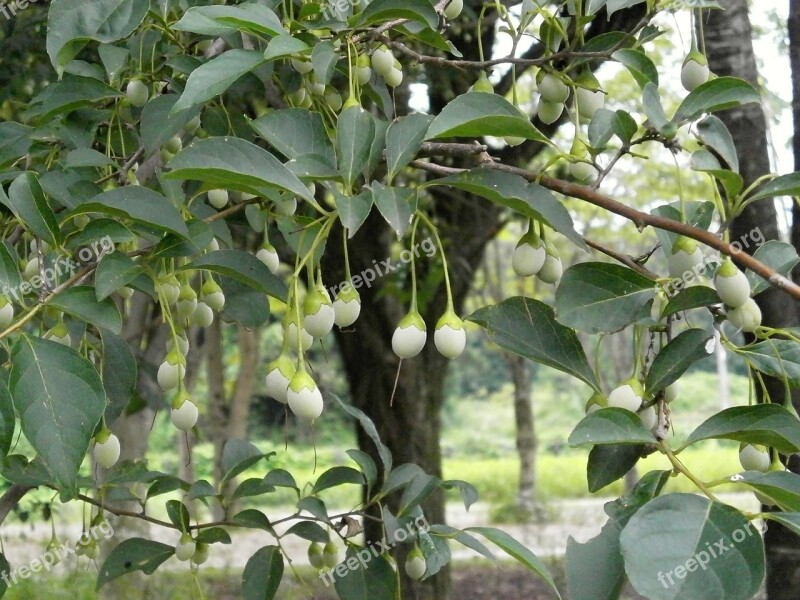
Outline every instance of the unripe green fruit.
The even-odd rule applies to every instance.
[[[331,569],[337,566],[339,562],[339,551],[335,544],[328,542],[325,546],[323,550],[322,560],[325,567]]]
[[[563,264],[560,258],[549,253],[545,255],[545,259],[541,268],[536,275],[542,282],[550,284],[557,284],[560,280],[563,274]]]
[[[96,541],[90,537],[84,532],[76,545],[75,551],[78,556],[85,556],[90,559],[96,558],[98,553],[98,549]]]
[[[208,544],[204,543],[197,543],[195,552],[191,558],[191,562],[196,565],[200,565],[205,563],[208,560],[210,552],[210,548]]]
[[[546,73],[538,83],[538,89],[540,94],[545,101],[554,104],[563,104],[569,97],[570,90],[568,86],[557,77],[550,73]]]
[[[209,204],[218,210],[223,208],[228,205],[229,199],[229,195],[227,190],[221,189],[212,189],[207,192],[208,200]]]
[[[184,127],[184,131],[190,134],[195,134],[201,126],[201,120],[199,115],[189,120]]]
[[[575,100],[580,116],[582,120],[590,120],[599,109],[604,107],[605,103],[605,95],[602,90],[592,90],[580,87],[576,89]]]
[[[357,78],[359,85],[363,86],[367,84],[371,80],[372,74],[372,69],[368,66],[361,66],[357,68]]]
[[[171,138],[165,142],[164,147],[167,151],[173,154],[177,154],[182,148],[182,141],[180,137],[176,135]]]
[[[527,139],[523,137],[511,136],[505,136],[503,139],[506,144],[513,147],[520,145]]]
[[[15,312],[13,305],[9,302],[4,297],[0,296],[0,304],[4,302],[0,308],[0,331],[4,330],[10,326],[13,321]]]
[[[664,393],[664,398],[665,402],[670,403],[677,399],[679,392],[679,385],[677,381],[665,388]]]
[[[59,322],[45,334],[44,338],[57,343],[67,346],[72,346],[72,341],[69,332],[63,322]]]
[[[599,392],[595,392],[588,400],[585,406],[585,411],[587,415],[591,414],[602,408],[606,408],[608,405],[608,400],[606,396]]]
[[[176,352],[185,358],[189,350],[189,341],[185,334],[181,332],[174,337],[170,337],[167,341],[166,345],[167,353],[172,355]]]
[[[447,19],[452,20],[458,17],[461,13],[463,9],[463,0],[451,0],[447,5],[444,11],[444,15]]]
[[[474,92],[478,92],[494,94],[494,88],[485,71],[481,71],[478,80],[470,87],[469,91]]]
[[[291,216],[295,214],[297,207],[297,201],[294,197],[290,199],[275,203],[275,208],[276,212],[284,216]]]
[[[190,318],[192,324],[202,328],[208,327],[213,323],[214,315],[212,308],[202,301],[197,303],[196,307]]]
[[[335,112],[337,112],[342,109],[343,100],[341,96],[337,90],[333,87],[329,87],[325,89],[324,98],[329,108]]]
[[[424,346],[427,338],[426,327],[422,318],[417,312],[413,311],[407,314],[399,323],[393,334],[392,341],[392,347],[395,354],[402,359],[411,358],[420,353]]]
[[[23,277],[26,281],[30,281],[33,277],[39,275],[39,261],[38,257],[34,257],[26,263],[23,273]]]
[[[146,85],[140,80],[131,80],[126,87],[126,96],[131,105],[138,108],[143,107],[147,102],[149,98],[149,91]]]
[[[570,173],[576,180],[584,182],[595,178],[597,174],[595,167],[591,164],[582,161],[571,163],[569,166]]]
[[[299,73],[303,75],[310,73],[313,69],[313,64],[309,61],[293,58],[290,61],[295,70]]]
[[[386,77],[394,67],[394,54],[384,45],[383,45],[373,51],[371,58],[371,64],[373,69],[381,76]]]
[[[190,318],[197,308],[197,295],[193,288],[188,284],[183,284],[181,288],[180,294],[175,306],[178,315],[184,318]]]
[[[552,103],[543,98],[538,102],[537,113],[539,120],[546,124],[553,124],[559,119],[564,109],[564,103]]]
[[[158,285],[159,295],[170,305],[175,303],[178,299],[180,295],[181,289],[180,283],[177,278],[173,275],[162,281]]]
[[[201,295],[202,301],[214,311],[219,312],[224,308],[225,302],[225,296],[220,286],[212,279],[207,279],[201,289]]]
[[[727,258],[716,272],[714,279],[714,285],[719,296],[726,305],[732,308],[737,308],[743,305],[750,298],[751,288],[747,277]]]
[[[312,567],[319,570],[323,569],[325,565],[323,559],[323,549],[321,545],[316,542],[312,542],[309,547],[307,553],[309,561]]]
[[[384,80],[386,84],[390,87],[396,87],[402,83],[403,77],[403,72],[401,68],[393,67],[391,71],[384,75]]]

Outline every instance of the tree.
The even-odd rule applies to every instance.
[[[310,542],[309,557],[343,598],[445,598],[451,540],[490,555],[483,538],[556,585],[539,558],[507,534],[492,528],[453,529],[444,523],[444,494],[455,489],[469,506],[477,497],[469,482],[442,480],[439,444],[441,401],[446,366],[466,345],[462,309],[486,246],[509,218],[528,224],[511,257],[517,276],[556,280],[541,269],[555,259],[554,238],[605,254],[567,268],[551,305],[520,294],[468,315],[504,350],[575,376],[590,389],[586,417],[575,426],[569,444],[589,447],[588,484],[593,490],[624,477],[646,454],[662,453],[673,469],[646,473],[625,497],[607,506],[609,520],[599,537],[587,544],[567,543],[567,579],[571,598],[616,598],[626,578],[647,598],[751,598],[764,578],[763,541],[750,522],[763,517],[797,531],[798,475],[784,469],[780,457],[800,452],[800,421],[782,391],[800,382],[796,333],[762,320],[754,294],[800,298],[800,288],[787,277],[798,258],[793,249],[736,227],[777,196],[800,194],[799,174],[755,178],[736,157],[738,124],[760,100],[746,72],[721,67],[713,79],[696,42],[681,72],[687,93],[675,111],[661,106],[661,76],[647,52],[658,32],[652,20],[667,8],[652,2],[524,2],[517,16],[505,7],[462,6],[461,0],[284,5],[163,2],[53,0],[48,9],[47,54],[58,77],[35,94],[25,112],[6,106],[13,120],[0,124],[4,242],[0,247],[0,342],[5,357],[0,373],[2,475],[12,483],[0,502],[2,519],[30,491],[41,488],[93,507],[89,528],[102,527],[108,514],[139,519],[174,531],[175,545],[135,537],[123,540],[102,560],[99,587],[136,569],[149,573],[173,556],[200,566],[214,544],[230,542],[229,528],[255,527],[280,536],[251,557],[243,574],[243,597],[274,598],[284,567],[281,537],[294,534]],[[289,472],[266,465],[271,455],[243,438],[257,345],[254,331],[268,320],[272,301],[284,317],[281,355],[267,367],[266,389],[312,429],[334,401],[359,424],[359,448],[348,452],[356,467],[340,465],[323,472],[308,489]],[[223,414],[220,321],[239,324],[239,342],[247,355],[231,401],[231,420],[216,419],[215,484],[150,470],[140,461],[117,461],[149,411],[162,407],[181,433],[194,429],[202,403],[186,382],[202,336],[209,332],[215,418]],[[757,403],[725,409],[699,426],[679,448],[670,437],[670,403],[679,376],[709,353],[717,328],[726,347],[766,380]],[[646,214],[602,192],[603,182],[623,165],[648,168],[643,153],[655,147],[681,154],[719,186],[713,202],[671,201]],[[604,248],[579,234],[561,197],[581,201],[658,233],[661,250],[633,257]],[[579,340],[626,330],[633,341],[631,376],[606,393]],[[681,449],[712,438],[740,441],[743,472],[723,481],[705,482],[679,460]],[[334,327],[353,403],[326,397],[306,347]],[[625,66],[641,89],[642,103],[633,110],[609,110],[594,72],[608,60]],[[280,487],[295,490],[297,511],[275,520],[257,509],[238,510],[233,497],[261,497]],[[750,516],[720,501],[713,489],[722,482],[755,492],[780,510]],[[343,515],[330,515],[324,491],[340,485],[358,485],[364,501]],[[168,520],[119,506],[119,500],[147,507],[175,490],[184,497],[163,502]],[[427,86],[430,114],[410,113],[412,78]],[[201,498],[222,507],[216,518],[190,514],[188,503]],[[701,494],[666,493],[670,476],[687,477]],[[576,130],[568,151],[550,139],[565,121]],[[26,437],[36,455],[10,454],[16,426]],[[90,448],[101,470],[98,477],[80,468]],[[733,35],[722,25],[705,33],[713,61],[714,35]],[[97,544],[86,538],[80,552],[94,557]],[[353,541],[361,518],[367,533],[363,544]],[[493,89],[486,69],[503,67]],[[111,433],[123,412],[126,436]],[[735,124],[713,115],[731,108]],[[735,334],[740,330],[754,334],[742,345]]]

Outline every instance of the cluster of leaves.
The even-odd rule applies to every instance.
[[[322,413],[322,398],[304,363],[307,330],[325,335],[336,322],[346,322],[324,290],[320,262],[331,228],[342,227],[345,241],[362,227],[374,206],[401,240],[425,226],[438,239],[436,222],[426,214],[434,189],[448,187],[489,200],[532,223],[522,244],[524,275],[537,273],[530,260],[541,249],[533,230],[556,232],[586,251],[587,245],[553,190],[611,207],[595,190],[620,158],[649,143],[681,151],[675,140],[681,130],[697,140],[691,166],[719,182],[719,196],[707,204],[678,203],[657,209],[660,242],[671,265],[696,266],[697,241],[709,241],[712,222],[727,223],[750,203],[799,192],[799,174],[763,180],[745,189],[730,134],[711,112],[759,100],[753,86],[733,77],[710,78],[697,54],[688,56],[690,92],[670,118],[659,101],[659,75],[645,48],[660,32],[648,22],[659,12],[653,1],[637,29],[583,39],[588,24],[644,1],[523,2],[519,18],[497,5],[501,28],[516,44],[533,35],[543,50],[540,58],[463,62],[441,26],[460,16],[460,4],[425,0],[375,0],[369,3],[247,3],[208,6],[186,0],[52,0],[46,50],[59,76],[31,101],[20,122],[0,123],[0,200],[5,241],[0,246],[0,353],[0,433],[4,477],[18,485],[48,487],[98,507],[96,521],[117,501],[141,501],[179,490],[188,500],[231,502],[291,487],[297,495],[296,523],[283,533],[258,509],[243,510],[220,523],[192,524],[183,501],[166,502],[170,522],[151,520],[183,534],[176,547],[141,539],[123,541],[100,568],[99,585],[134,569],[151,573],[173,554],[200,565],[210,544],[230,542],[227,527],[251,527],[274,533],[279,544],[258,550],[243,573],[245,598],[273,597],[284,570],[280,538],[291,534],[320,545],[337,532],[353,557],[359,550],[335,521],[381,505],[386,538],[421,515],[420,503],[438,488],[458,488],[468,506],[476,499],[468,483],[439,480],[413,465],[393,465],[366,416],[347,406],[380,448],[381,469],[361,450],[348,452],[360,469],[340,465],[322,474],[310,490],[301,490],[290,473],[279,470],[239,483],[228,497],[206,481],[191,482],[101,453],[97,461],[109,468],[100,482],[79,472],[92,440],[106,448],[110,426],[123,411],[136,409],[137,362],[120,334],[131,291],[150,297],[172,332],[158,381],[171,395],[173,421],[181,430],[193,427],[198,412],[183,386],[188,327],[207,327],[214,317],[252,327],[268,320],[268,297],[285,304],[285,341],[274,396],[311,423]],[[622,476],[647,452],[662,451],[707,497],[659,495],[670,472],[647,473],[631,495],[608,506],[609,522],[597,540],[568,547],[568,577],[572,598],[615,598],[626,576],[650,598],[701,597],[710,586],[725,584],[725,598],[749,598],[763,578],[763,544],[758,536],[669,589],[652,583],[721,537],[727,540],[751,518],[717,501],[712,483],[696,480],[665,441],[670,422],[667,391],[692,364],[707,355],[713,328],[741,307],[722,297],[722,286],[693,286],[666,298],[670,278],[629,266],[590,262],[567,269],[556,293],[555,310],[530,298],[514,298],[472,314],[498,344],[514,352],[572,374],[593,388],[592,411],[576,428],[570,443],[593,446],[589,459],[589,488],[598,489]],[[782,454],[800,451],[800,423],[789,407],[768,403],[726,410],[699,427],[686,444],[719,437],[770,448],[770,470]],[[436,115],[413,114],[396,118],[391,89],[402,81],[403,68],[392,51],[423,63],[452,64],[480,73],[472,90],[456,97]],[[577,180],[595,179],[593,189],[485,160],[480,137],[553,145],[534,123],[555,123],[564,113],[573,117],[576,135],[569,153],[553,148]],[[657,350],[653,357],[637,348],[630,392],[640,401],[633,407],[613,407],[583,353],[575,331],[601,335],[628,327]],[[798,341],[794,333],[763,328],[749,318],[759,342],[740,347],[723,332],[723,341],[757,372],[799,383]],[[798,529],[800,506],[798,476],[776,469],[731,477],[787,512],[765,515]],[[335,580],[341,598],[394,598],[398,578],[387,554]],[[590,68],[614,60],[630,70],[643,95],[640,114],[608,109]],[[450,560],[448,538],[491,556],[474,535],[438,524],[413,536],[426,564],[418,576],[433,576]],[[538,113],[514,86],[509,98],[494,92],[483,70],[488,62],[522,72],[537,67]],[[760,247],[747,277],[748,293],[765,289],[765,272],[787,273],[799,259],[789,246],[775,242]],[[463,350],[463,325],[453,309],[443,245],[439,240],[449,307],[437,327],[436,345],[448,357]],[[394,346],[400,358],[411,358],[426,342],[426,326],[418,316],[413,262],[411,306]],[[268,457],[245,441],[230,441],[223,452],[224,485]],[[353,513],[332,517],[318,493],[342,483],[363,486],[365,502]],[[536,556],[501,532],[477,527],[477,532],[553,583]],[[679,317],[693,310],[713,314],[713,325],[685,329]],[[478,166],[463,171],[442,165],[450,154],[474,153]],[[17,424],[37,454],[32,458],[10,453]],[[293,268],[278,265],[270,231],[294,261]],[[57,268],[64,257],[78,255],[84,263],[64,274]],[[255,93],[253,119],[232,107]],[[82,258],[100,240],[109,240],[114,250]],[[397,515],[382,506],[389,493],[399,498]],[[130,491],[134,483],[145,484],[143,498]]]

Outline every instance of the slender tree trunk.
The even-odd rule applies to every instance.
[[[707,51],[711,70],[720,76],[729,75],[737,76],[757,85],[758,75],[752,40],[752,33],[746,0],[725,0],[720,3],[726,9],[707,11],[705,24]],[[718,114],[730,131],[740,159],[740,171],[747,186],[759,177],[770,172],[769,152],[766,120],[761,106],[752,104]],[[767,569],[767,592],[769,600],[794,600],[800,587],[800,538],[780,525],[772,523],[766,535]],[[752,240],[754,231],[759,231],[766,240],[780,239],[775,203],[769,200],[751,204],[732,222],[731,239]],[[799,325],[797,303],[784,293],[773,287],[757,296],[756,300],[762,311],[764,324],[773,327],[790,327]],[[781,402],[784,398],[784,387],[778,379],[765,378],[767,389],[773,401]],[[796,408],[800,399],[795,391],[792,399]],[[751,244],[747,251],[751,253],[756,249]],[[796,11],[797,1],[792,3]]]
[[[517,495],[517,505],[527,515],[533,514],[535,502],[536,458],[537,440],[535,432],[534,415],[532,402],[531,363],[526,359],[517,355],[503,353],[509,368],[514,389],[514,408],[516,431],[516,446],[519,459],[519,485]]]

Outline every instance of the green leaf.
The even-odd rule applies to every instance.
[[[173,524],[182,531],[188,531],[190,524],[190,516],[188,510],[183,502],[174,499],[167,501],[165,506],[168,517]]]
[[[231,544],[232,540],[229,533],[221,527],[210,527],[204,529],[198,533],[195,539],[199,543],[211,544],[216,543]]]
[[[288,471],[278,468],[270,471],[264,478],[265,482],[276,487],[285,487],[298,490],[298,487],[294,478]]]
[[[763,518],[769,520],[775,521],[783,525],[797,535],[800,535],[800,513],[796,512],[787,513],[785,512],[769,512],[764,514]]]
[[[16,422],[16,416],[14,410],[13,400],[8,388],[7,375],[5,370],[0,370],[0,460],[7,455],[13,442]]]
[[[513,558],[532,571],[538,574],[551,588],[560,600],[561,597],[548,570],[538,557],[524,546],[508,534],[498,529],[487,527],[471,527],[465,529],[466,532],[474,532],[484,537],[497,546]]]
[[[465,506],[465,509],[468,511],[470,507],[478,501],[479,497],[477,489],[471,484],[465,481],[459,480],[446,480],[440,482],[440,486],[445,489],[458,489]]]
[[[381,214],[397,235],[398,240],[402,239],[411,224],[412,218],[416,212],[417,204],[417,193],[413,188],[387,187],[375,180],[371,186],[373,202]]]
[[[258,550],[248,561],[245,567],[242,578],[242,596],[244,600],[270,600],[275,597],[277,591],[283,575],[284,565],[282,551],[276,546],[265,546]]]
[[[366,190],[355,196],[345,196],[333,187],[332,191],[335,201],[338,214],[343,227],[347,229],[348,234],[348,238],[352,238],[363,224],[366,220],[373,206],[373,195],[370,190]]]
[[[367,487],[367,495],[369,496],[370,491],[377,481],[378,472],[377,467],[371,457],[363,451],[356,449],[350,449],[345,452],[359,467],[366,483]]]
[[[649,393],[664,389],[671,384],[678,380],[681,375],[696,362],[713,354],[714,348],[713,334],[703,329],[692,328],[682,332],[659,351],[648,372],[645,382],[645,386]]]
[[[257,529],[262,529],[271,533],[273,530],[268,518],[261,511],[254,509],[246,509],[233,516],[233,521],[242,527]]]
[[[117,334],[121,332],[122,321],[119,311],[114,301],[108,298],[101,301],[97,300],[95,289],[91,286],[78,286],[69,288],[58,294],[50,297],[47,302],[48,306],[62,311],[97,327],[107,329]]]
[[[594,493],[623,477],[635,466],[642,454],[643,447],[639,445],[621,444],[617,445],[598,445],[593,447],[589,454],[587,466],[587,473],[588,489],[590,493]]]
[[[375,425],[367,415],[357,408],[344,402],[337,396],[333,395],[337,402],[346,413],[358,420],[360,426],[376,446],[377,450],[382,462],[384,471],[386,473],[390,472],[392,468],[392,456],[388,448],[381,441]]]
[[[428,27],[433,30],[438,29],[439,17],[432,3],[428,0],[375,0],[368,4],[361,13],[349,19],[350,26],[362,28],[374,24],[400,19],[412,21]]]
[[[112,550],[106,558],[99,570],[96,588],[98,590],[107,583],[121,576],[137,571],[141,571],[147,575],[154,573],[159,566],[174,554],[174,547],[166,544],[141,538],[132,538],[123,541]]]
[[[572,536],[568,537],[565,557],[567,586],[570,600],[618,600],[620,593],[625,581],[624,563],[622,559],[619,547],[620,524],[613,520],[609,520],[597,536],[585,543],[578,543]]]
[[[331,522],[324,502],[318,498],[313,496],[309,496],[299,500],[296,505],[299,511],[305,511],[315,517],[319,520],[328,524],[331,524]]]
[[[150,0],[95,0],[88,2],[81,0],[53,0],[50,4],[48,17],[47,52],[53,65],[60,74],[64,68],[90,40],[105,44],[109,44],[129,36],[142,22],[150,7]]]
[[[654,282],[633,270],[623,266],[608,263],[590,262],[573,265],[565,272],[557,289],[555,303],[556,317],[560,323],[589,333],[609,333],[618,331],[636,321],[647,304],[655,296]]]
[[[369,548],[363,549],[349,545],[346,554],[347,561],[351,559],[358,560],[360,555],[364,555],[363,561],[354,569],[348,568],[343,576],[336,576],[334,583],[336,592],[341,600],[394,600],[397,592],[397,575],[394,570],[383,555],[375,556]],[[334,578],[333,571],[328,571],[325,575]]]
[[[184,90],[180,98],[169,113],[173,115],[181,111],[203,103],[223,93],[242,76],[266,62],[261,52],[253,50],[235,49],[225,52],[194,70],[189,76]]]
[[[525,181],[521,176],[479,167],[458,174],[427,182],[423,187],[440,186],[451,186],[486,198],[491,201],[543,222],[566,237],[580,248],[589,251],[582,237],[575,231],[572,219],[566,208],[555,197],[550,191],[535,183]]]
[[[728,169],[719,162],[718,158],[707,149],[702,149],[692,154],[691,163],[691,168],[696,171],[708,173],[720,181],[725,189],[727,197],[730,199],[736,198],[744,187],[744,180],[739,174]]]
[[[182,16],[178,22],[172,25],[170,29],[212,36],[224,36],[234,32],[241,31],[257,35],[273,36],[286,33],[275,13],[265,6],[254,3],[245,3],[240,5],[230,6],[197,6],[189,8]]]
[[[651,127],[657,130],[661,130],[669,121],[666,116],[660,97],[658,86],[654,83],[647,83],[643,89],[643,99],[642,97],[643,108]]]
[[[232,496],[233,499],[237,499],[247,497],[260,496],[265,494],[274,492],[275,488],[264,481],[263,478],[250,478],[245,480],[237,486]]]
[[[298,54],[306,53],[312,49],[304,42],[287,34],[281,34],[271,39],[268,43],[264,55],[265,60],[272,60],[289,57]]]
[[[731,482],[744,484],[770,499],[784,511],[789,512],[795,512],[800,511],[800,476],[790,471],[770,471],[766,472],[752,471],[745,471],[730,478]]]
[[[306,186],[270,153],[250,142],[236,137],[212,137],[195,141],[175,156],[167,166],[172,170],[164,176],[168,179],[186,179],[199,180],[212,186],[264,196],[269,194],[270,190],[278,189],[288,191],[310,202],[315,201]]]
[[[230,439],[225,442],[223,449],[221,463],[223,475],[222,482],[231,480],[246,470],[252,467],[262,459],[269,456],[260,451],[255,445],[247,441],[235,439]]]
[[[0,124],[0,168],[5,169],[12,163],[27,153],[31,145],[32,141],[31,135],[33,128],[12,122],[4,122]]]
[[[204,270],[219,274],[230,278],[277,299],[285,299],[288,292],[286,287],[282,280],[271,273],[267,267],[257,258],[250,253],[241,250],[229,249],[206,253],[178,270]]]
[[[725,163],[725,167],[736,173],[739,173],[739,161],[735,145],[732,137],[729,131],[723,122],[717,117],[713,115],[709,115],[698,122],[696,128],[699,139],[708,147],[712,149]]]
[[[702,114],[731,108],[745,104],[761,102],[760,96],[757,90],[749,83],[741,79],[733,77],[718,77],[699,86],[684,99],[673,118],[674,122],[679,123],[693,120]]]
[[[477,92],[469,92],[458,96],[444,107],[432,122],[427,132],[426,139],[457,137],[477,138],[484,136],[494,136],[499,137],[514,136],[549,144],[549,139],[532,125],[528,116],[500,95]]]
[[[326,130],[321,113],[299,108],[291,108],[272,111],[250,122],[250,126],[279,152],[289,159],[295,159],[307,155],[319,155],[324,157],[331,163],[335,162],[336,158],[334,149]]]
[[[611,58],[625,66],[634,78],[640,87],[644,88],[648,83],[659,84],[658,72],[654,63],[645,53],[639,50],[627,48],[624,48],[612,53]]]
[[[439,524],[435,524],[430,527],[429,532],[434,535],[453,539],[465,546],[473,550],[479,554],[491,560],[496,560],[496,558],[486,546],[476,538],[460,530],[446,525]]]
[[[757,188],[754,193],[746,199],[750,201],[753,201],[780,196],[796,196],[800,195],[800,172],[796,172],[777,177]]]
[[[142,110],[140,125],[141,136],[146,152],[151,153],[163,145],[174,136],[181,134],[185,125],[198,114],[199,109],[191,107],[181,111],[172,111],[179,99],[178,94],[165,94],[154,98],[145,105]]]
[[[702,423],[689,436],[683,446],[688,446],[701,440],[712,439],[726,439],[770,446],[781,452],[789,454],[800,451],[800,422],[794,415],[778,404],[758,404],[750,406],[734,407],[726,409],[714,415]]]
[[[226,277],[219,277],[218,282],[226,298],[225,306],[221,315],[224,321],[231,322],[236,322],[247,328],[256,328],[266,323],[269,319],[269,300],[263,293],[237,281]]]
[[[670,299],[662,314],[662,318],[693,309],[722,303],[714,288],[706,286],[698,285],[694,285],[679,292]]]
[[[78,470],[87,452],[92,435],[106,407],[106,398],[100,377],[92,364],[73,349],[58,343],[23,334],[18,339],[11,352],[11,370],[9,378],[9,390],[21,422],[22,431],[58,484],[66,492],[73,494],[77,492]]]
[[[446,539],[442,537],[431,535],[426,531],[420,531],[417,533],[418,545],[426,561],[426,570],[422,578],[429,578],[436,574],[446,565],[450,562],[452,555],[449,545]]]
[[[772,268],[785,277],[790,277],[792,271],[796,265],[800,263],[800,258],[797,251],[792,244],[775,240],[769,240],[759,246],[753,254],[754,258]],[[747,268],[745,273],[751,286],[752,294],[755,295],[769,288],[772,285],[759,275]]]
[[[312,521],[300,521],[291,526],[283,535],[296,535],[301,538],[313,542],[317,542],[323,544],[330,542],[330,537],[327,531],[317,523]]]
[[[621,110],[613,111],[603,108],[595,111],[588,128],[589,143],[592,148],[599,149],[604,148],[614,134],[624,143],[630,142],[638,129],[638,125],[634,119],[627,113]]]
[[[626,9],[644,2],[646,0],[608,0],[606,6],[607,13],[609,20],[615,12],[621,10]]]
[[[636,413],[620,408],[602,408],[586,416],[575,426],[568,439],[568,443],[572,446],[576,446],[592,444],[598,445],[619,444],[651,444],[656,442],[654,435],[644,426]]]
[[[65,167],[72,169],[86,167],[103,167],[115,165],[113,160],[99,151],[88,148],[79,148],[69,152],[65,162]]]
[[[135,223],[154,228],[160,231],[169,232],[184,238],[189,235],[184,219],[172,203],[164,196],[148,188],[140,186],[125,186],[104,192],[79,205],[69,213],[69,216],[91,213],[100,213],[119,218],[128,219]]]
[[[427,132],[433,120],[432,116],[420,113],[415,113],[395,120],[391,123],[386,134],[386,161],[388,173],[388,181],[392,180],[409,162],[415,158],[425,138]]]
[[[128,343],[121,337],[105,329],[100,330],[103,351],[102,356],[101,374],[104,387],[109,403],[105,411],[105,419],[108,424],[113,424],[131,402],[136,390],[138,366]]]
[[[358,105],[345,109],[339,116],[337,122],[337,136],[336,141],[337,155],[339,160],[338,167],[346,185],[351,188],[360,174],[367,165],[373,140],[375,135],[375,122],[370,114]]]
[[[22,281],[21,275],[17,266],[16,253],[6,240],[0,243],[0,292],[4,288],[11,290],[18,287]],[[0,196],[3,196],[2,186],[0,186]]]
[[[123,253],[116,251],[103,256],[95,272],[95,292],[97,301],[102,301],[121,288],[125,286],[144,272],[144,268]]]
[[[690,494],[669,494],[653,500],[639,510],[630,520],[622,532],[620,540],[627,575],[636,591],[653,600],[706,600],[710,598],[723,598],[727,600],[749,600],[758,592],[765,573],[764,545],[756,527],[733,507]]]
[[[330,84],[332,78],[338,61],[340,57],[332,41],[327,41],[318,42],[314,47],[311,54],[311,60],[316,81],[325,85]]]
[[[10,186],[8,196],[0,195],[0,201],[8,207],[20,221],[23,226],[36,236],[43,239],[53,246],[58,246],[61,240],[61,233],[55,216],[45,197],[36,174],[32,172],[25,172],[14,180]]]
[[[399,502],[398,517],[406,516],[419,506],[422,502],[436,490],[440,483],[440,479],[423,472],[419,472],[408,483],[404,489]]]
[[[573,330],[557,322],[551,307],[539,301],[529,298],[518,297],[508,299],[496,305],[481,308],[467,318],[485,328],[490,339],[504,349],[534,361],[554,368],[574,376],[599,391],[600,385],[596,375],[589,364],[583,349],[577,336]]]
[[[341,485],[346,484],[364,485],[365,481],[363,475],[358,471],[350,467],[342,466],[334,466],[322,473],[314,484],[312,493],[316,494],[324,490]]]
[[[745,360],[752,368],[774,377],[787,380],[790,386],[796,387],[800,386],[800,343],[793,340],[769,339],[744,348],[739,348],[734,351]]]
[[[47,121],[59,115],[72,112],[80,108],[90,106],[91,104],[123,96],[121,92],[94,78],[68,75],[61,81],[50,84],[31,100],[30,107],[25,113],[26,118],[30,119],[35,117],[42,122]]]

